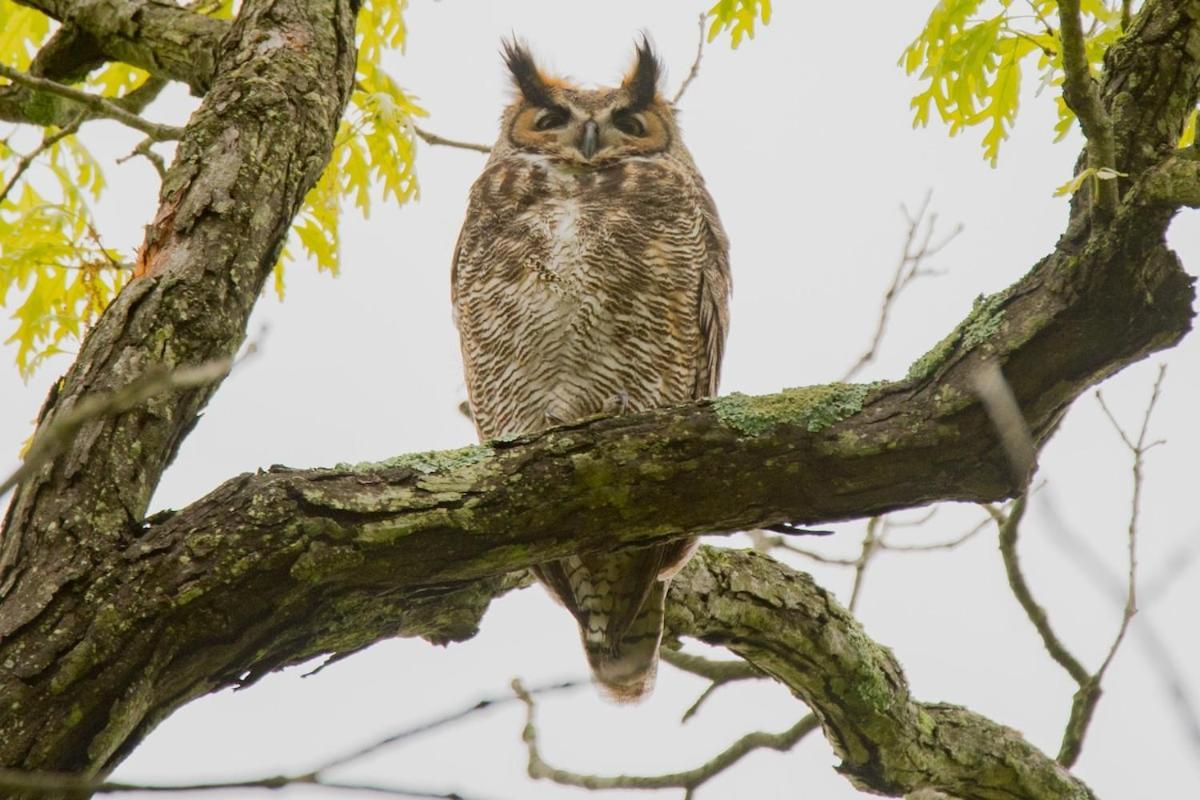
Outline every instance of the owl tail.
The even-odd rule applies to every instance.
[[[682,540],[648,548],[577,556],[542,565],[536,569],[537,575],[557,599],[570,610],[577,620],[585,650],[596,683],[605,694],[620,703],[640,700],[653,688],[664,621],[666,596],[671,576],[694,551],[694,540]]]
[[[654,686],[663,629],[668,580],[655,580],[637,614],[622,633],[607,632],[596,635],[594,629],[585,629],[581,624],[581,632],[587,657],[596,683],[605,694],[617,702],[636,702],[648,694]]]

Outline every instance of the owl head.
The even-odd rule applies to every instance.
[[[516,89],[516,98],[503,114],[500,138],[496,150],[503,154],[514,152],[543,155],[583,167],[599,167],[630,157],[649,156],[674,150],[679,140],[673,107],[657,93],[662,70],[660,63],[645,37],[637,46],[634,64],[619,86],[584,89],[545,74],[538,68],[526,46],[514,40],[504,43],[503,55]]]

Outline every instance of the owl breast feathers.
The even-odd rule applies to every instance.
[[[673,109],[658,93],[660,65],[644,40],[632,69],[619,87],[584,90],[541,74],[525,47],[510,42],[504,52],[518,95],[502,116],[501,132],[484,171],[471,189],[466,218],[453,259],[452,292],[471,406],[481,439],[532,431],[594,415],[639,411],[715,395],[728,319],[728,243],[705,185],[680,137]],[[585,554],[540,565],[535,571],[550,593],[575,616],[596,682],[616,699],[637,699],[652,687],[662,632],[665,597],[671,576],[690,556],[696,540],[689,538],[644,548]]]

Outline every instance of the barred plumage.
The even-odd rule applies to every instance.
[[[597,414],[644,410],[715,394],[728,320],[728,244],[709,194],[679,134],[672,107],[657,94],[659,63],[643,40],[633,69],[620,87],[584,90],[541,75],[525,48],[510,43],[504,52],[519,95],[502,116],[501,133],[482,175],[473,186],[452,269],[452,297],[461,340],[471,407],[482,439],[531,431]],[[642,549],[586,554],[539,566],[537,576],[577,619],[597,682],[619,700],[637,698],[650,689],[655,671],[667,584],[695,547],[693,538]]]

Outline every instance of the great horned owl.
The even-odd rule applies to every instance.
[[[618,88],[584,89],[541,73],[523,44],[506,43],[503,53],[517,93],[502,115],[500,133],[483,172],[471,189],[467,214],[453,258],[452,295],[472,412],[482,440],[536,430],[598,414],[639,411],[715,395],[728,321],[728,243],[703,180],[681,138],[673,106],[658,93],[661,68],[647,41],[641,40],[633,67]],[[535,571],[542,583],[576,618],[596,682],[617,700],[637,699],[651,688],[656,670],[668,583],[695,549],[695,538],[643,548],[584,554],[540,565]]]

